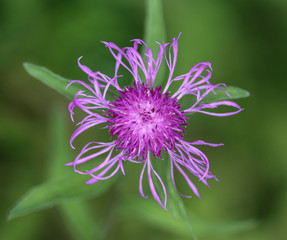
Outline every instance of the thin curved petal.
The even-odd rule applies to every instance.
[[[155,200],[166,210],[167,196],[166,189],[162,180],[155,170],[154,170],[150,161],[150,157],[148,155],[147,162],[147,171],[149,184],[151,191],[152,194]],[[164,205],[162,202],[155,188],[152,177],[152,173],[153,172],[161,184],[164,194]],[[152,172],[150,171],[152,170]]]
[[[230,101],[217,101],[219,102],[215,102],[207,104],[201,104],[200,106],[193,108],[192,108],[185,110],[185,113],[196,112],[204,113],[205,114],[215,116],[229,116],[234,115],[242,111],[243,110],[237,103]],[[202,109],[214,109],[220,106],[230,106],[236,108],[237,110],[232,112],[222,113],[217,113],[205,111],[202,111]]]
[[[178,194],[180,194],[182,197],[191,198],[191,196],[184,195],[180,192],[179,191],[176,186],[175,180],[174,177],[174,169],[173,164],[174,166],[174,161],[171,154],[173,153],[169,152],[170,156],[171,166],[171,177],[173,185]]]
[[[200,195],[196,187],[187,175],[177,163],[176,161],[173,162],[174,164],[181,174],[185,179],[189,186],[196,196],[200,198]]]
[[[103,171],[96,175],[93,174],[88,171],[86,172],[92,176],[92,179],[91,179],[85,182],[88,184],[93,184],[101,180],[106,180],[114,176],[118,171],[121,165],[120,162],[122,161],[119,159],[115,159],[117,160],[112,161]],[[118,164],[118,165],[114,171],[109,175],[108,176],[104,176],[117,162]]]
[[[206,145],[214,147],[218,147],[224,145],[223,143],[216,144],[210,143],[205,142],[201,140],[198,140],[190,143],[193,145]]]
[[[142,197],[147,198],[149,197],[145,195],[143,191],[143,185],[142,180],[143,182],[143,177],[147,163],[147,161],[145,162],[140,175],[139,186],[139,191]]]
[[[76,137],[80,134],[88,129],[102,123],[108,122],[104,119],[92,119],[94,120],[90,120],[90,121],[85,123],[78,128],[73,134],[70,140],[70,144],[73,149],[74,149],[73,142]]]

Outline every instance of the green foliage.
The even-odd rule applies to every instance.
[[[33,188],[24,195],[24,196],[16,205],[11,211],[7,219],[12,219],[18,216],[24,215],[31,212],[54,206],[56,204],[68,200],[72,199],[94,197],[100,195],[110,187],[115,178],[108,181],[103,181],[97,184],[91,185],[86,185],[84,181],[88,180],[87,176],[82,176],[76,173],[71,173],[48,181]]]
[[[51,154],[51,160],[48,167],[48,180],[27,192],[11,211],[8,217],[10,219],[57,205],[72,235],[76,239],[95,239],[95,234],[99,231],[100,225],[98,220],[91,214],[91,210],[84,200],[90,197],[96,197],[103,193],[111,187],[115,180],[115,177],[106,181],[99,182],[91,186],[84,184],[86,177],[72,172],[67,173],[64,163],[69,162],[71,158],[64,143],[69,141],[65,131],[65,125],[60,111],[55,111],[51,120],[52,143]],[[231,222],[227,223],[201,221],[186,209],[181,198],[177,193],[174,188],[171,181],[169,160],[166,156],[166,159],[157,170],[165,183],[168,195],[167,211],[165,211],[154,201],[140,199],[123,201],[119,209],[115,208],[121,216],[132,214],[149,224],[165,231],[185,237],[192,237],[196,239],[195,234],[202,236],[211,236],[214,234],[225,234],[236,233],[254,228],[256,225],[254,221]],[[148,46],[153,48],[156,53],[157,47],[156,41],[161,43],[166,40],[166,36],[163,12],[162,0],[146,0],[147,10],[145,25],[145,32],[144,39]],[[32,76],[72,100],[78,91],[85,90],[82,85],[75,83],[68,88],[66,88],[70,80],[62,77],[54,73],[47,68],[29,63],[24,63],[25,70]],[[224,89],[232,96],[228,97],[223,91],[216,89],[216,94],[210,93],[201,103],[205,103],[242,98],[250,96],[248,92],[237,87],[230,86]],[[157,76],[156,85],[160,85],[164,83],[166,68],[164,63]],[[184,98],[182,105],[190,106],[195,100],[192,96]],[[112,99],[116,94],[109,90],[108,95],[108,99]],[[155,181],[158,190],[158,185]]]
[[[212,236],[215,234],[233,234],[242,232],[250,230],[255,228],[258,224],[253,220],[237,221],[223,222],[219,222],[209,221],[203,220],[195,216],[189,211],[187,212],[188,222],[184,219],[180,218],[176,219],[167,211],[163,211],[162,208],[157,205],[152,201],[146,200],[131,199],[125,201],[121,206],[119,210],[119,214],[125,216],[135,215],[136,216],[147,224],[162,230],[178,236],[185,237],[192,237],[196,239],[194,234],[200,237]],[[192,225],[192,232],[190,226],[190,222]]]
[[[162,1],[160,0],[147,0],[146,3],[147,7],[146,14],[145,25],[144,40],[148,46],[152,46],[155,47],[156,45],[155,41],[156,42],[160,42],[161,43],[165,41],[166,41],[165,23],[164,22],[163,10]]]
[[[19,216],[21,216],[53,206],[58,205],[66,220],[73,226],[69,228],[74,230],[76,236],[80,236],[81,239],[89,239],[90,234],[95,231],[95,227],[96,225],[92,219],[91,212],[82,200],[83,199],[97,196],[105,192],[114,182],[115,178],[92,185],[86,185],[85,182],[89,178],[76,173],[69,167],[64,166],[64,164],[71,160],[66,145],[68,137],[65,128],[65,122],[63,118],[63,113],[59,107],[51,116],[51,138],[52,146],[51,150],[52,154],[48,174],[50,180],[48,180],[42,184],[33,188],[25,194],[23,198],[13,207],[9,214],[8,219],[10,220]],[[83,231],[80,226],[81,226],[88,231]],[[65,173],[68,168],[70,173]]]
[[[80,84],[76,82],[72,83],[67,89],[67,87],[69,83],[71,81],[53,72],[45,67],[36,65],[31,63],[24,63],[24,67],[25,69],[30,75],[39,80],[46,85],[60,93],[66,97],[70,99],[74,99],[75,95],[77,92],[86,90],[85,87]],[[115,90],[110,89],[107,91],[106,98],[109,100],[113,99],[116,94]]]
[[[69,84],[69,80],[60,76],[59,75],[54,73],[48,69],[42,66],[38,66],[34,64],[30,63],[24,63],[24,67],[27,72],[32,76],[48,86],[54,89],[65,96],[70,99],[73,99],[75,95],[78,91],[83,90],[83,86],[79,84],[76,83],[72,84],[67,90],[67,85]]]
[[[155,56],[154,57],[156,56],[156,51],[158,48],[157,42],[161,43],[166,42],[165,22],[164,19],[162,1],[160,0],[147,0],[146,3],[146,13],[144,39],[148,47],[152,48]],[[164,82],[166,70],[167,68],[163,61],[163,62],[158,72],[155,83],[156,86],[160,85]]]
[[[230,97],[223,91],[219,89],[215,89],[215,94],[211,93],[208,94],[202,101],[202,103],[208,103],[220,101],[225,100],[230,100],[244,98],[249,97],[250,93],[247,91],[238,87],[233,86],[229,86],[227,87],[223,87],[223,88],[230,96]]]
[[[238,87],[230,86],[226,87],[222,88],[231,96],[229,96],[223,91],[219,89],[215,89],[215,94],[211,92],[198,104],[210,103],[225,100],[232,100],[236,99],[245,98],[249,96],[249,92],[245,90]],[[196,96],[192,95],[186,95],[180,99],[179,102],[181,105],[181,109],[186,109],[192,106],[196,101]],[[190,113],[187,115],[193,114],[195,113]]]

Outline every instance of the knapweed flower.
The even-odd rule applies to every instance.
[[[165,185],[153,166],[154,161],[160,159],[170,162],[171,179],[175,188],[179,194],[188,198],[177,190],[173,173],[176,169],[184,178],[194,194],[200,197],[198,190],[190,179],[191,174],[195,176],[206,185],[209,178],[216,178],[209,170],[209,161],[205,154],[195,146],[200,145],[207,145],[215,147],[223,144],[212,144],[202,141],[188,142],[184,140],[185,128],[188,124],[188,114],[197,112],[215,116],[228,116],[236,114],[242,110],[239,105],[231,101],[219,101],[211,103],[203,103],[204,98],[209,94],[215,94],[215,89],[220,89],[228,95],[223,88],[224,84],[212,85],[209,81],[212,74],[211,64],[207,62],[201,62],[192,67],[188,73],[178,76],[173,76],[178,54],[178,38],[173,39],[171,44],[167,43],[162,44],[158,43],[159,49],[157,53],[148,47],[144,41],[138,39],[132,40],[134,46],[121,48],[111,42],[103,42],[115,59],[115,69],[114,76],[110,77],[98,71],[94,72],[86,66],[81,64],[79,58],[78,65],[88,76],[89,83],[74,79],[70,84],[75,83],[81,84],[85,90],[78,92],[68,107],[73,121],[74,108],[78,107],[87,114],[78,124],[78,128],[71,137],[70,143],[73,148],[73,142],[76,137],[83,132],[102,123],[109,133],[113,142],[100,142],[96,141],[90,142],[84,147],[74,161],[67,164],[74,166],[75,171],[81,174],[88,174],[92,178],[85,183],[93,184],[99,181],[108,179],[115,175],[120,169],[124,175],[123,161],[142,164],[142,169],[139,179],[139,192],[146,199],[143,189],[143,178],[146,173],[152,195],[161,206],[166,209],[167,197]],[[162,62],[166,62],[169,72],[164,86],[156,86],[157,74]],[[178,101],[188,95],[193,95],[196,100],[187,109],[183,109]],[[234,107],[235,111],[226,113],[216,113],[207,110],[214,109],[222,105]],[[95,161],[94,169],[83,171],[78,170],[77,166],[91,160]],[[164,201],[161,200],[154,184],[154,179],[158,180],[161,185],[164,195]],[[113,100],[107,99],[107,92],[113,89],[117,92]],[[119,75],[119,70],[122,66],[132,75],[124,76]],[[175,82],[180,82],[179,88],[171,93],[170,85]],[[119,80],[122,86],[131,77],[133,82],[131,86],[120,87]],[[162,159],[162,151],[168,152],[169,159]],[[139,48],[140,44],[145,53],[141,55]]]

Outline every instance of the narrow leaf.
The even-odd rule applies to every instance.
[[[215,94],[211,92],[202,100],[199,104],[216,102],[224,100],[232,100],[236,99],[245,98],[249,96],[250,94],[249,92],[245,90],[238,87],[232,86],[228,86],[227,88],[223,87],[223,88],[230,96],[230,97],[223,91],[219,89],[215,89]],[[181,106],[181,109],[186,109],[192,106],[196,101],[196,96],[192,95],[186,95],[180,99],[179,102]],[[190,113],[187,115],[189,115],[194,113]]]
[[[24,67],[27,72],[32,76],[48,86],[54,89],[65,96],[70,99],[73,99],[75,94],[79,91],[84,89],[83,88],[80,84],[75,83],[73,84],[67,89],[66,88],[69,83],[69,80],[58,75],[54,73],[48,69],[44,67],[40,66],[30,63],[24,63]]]
[[[157,55],[157,51],[159,48],[157,43],[156,42],[162,43],[166,41],[166,35],[164,19],[162,1],[160,0],[146,0],[146,16],[145,23],[144,36],[144,40],[149,48],[152,48],[155,58]],[[163,61],[156,78],[155,84],[156,86],[161,85],[164,80],[165,73],[167,68],[164,59],[163,60]]]
[[[80,199],[92,197],[99,195],[109,188],[111,184],[115,181],[116,177],[114,177],[106,181],[101,181],[95,184],[91,185],[84,184],[88,180],[87,176],[83,176],[76,173],[71,173],[48,181],[33,188],[28,192],[24,196],[9,213],[8,218],[9,220],[19,216],[46,208],[54,206],[56,204],[72,199]]]
[[[162,2],[161,0],[147,0],[146,3],[147,12],[146,13],[145,26],[144,39],[148,46],[156,46],[156,45],[155,41],[162,42],[166,40],[166,36],[164,20]]]
[[[121,205],[119,209],[119,215],[123,217],[127,216],[128,218],[134,216],[144,221],[148,224],[150,224],[159,229],[184,236],[191,236],[188,226],[186,222],[180,219],[176,220],[169,214],[169,210],[165,211],[152,199],[126,199]]]
[[[224,100],[228,100],[244,98],[248,97],[250,94],[249,92],[245,90],[238,87],[233,86],[229,86],[225,88],[223,88],[230,96],[230,97],[223,91],[219,89],[215,89],[215,93],[217,94],[209,93],[202,101],[202,103],[208,103],[220,101]]]
[[[66,97],[70,99],[74,99],[75,94],[80,91],[85,89],[81,84],[77,83],[76,82],[72,84],[67,88],[68,83],[69,84],[70,80],[63,77],[57,74],[42,66],[40,66],[30,63],[24,63],[24,67],[27,72],[32,76],[51,88],[54,89]],[[112,101],[116,95],[115,91],[109,88],[106,95],[106,99]]]
[[[120,216],[130,218],[131,216],[135,216],[146,222],[146,223],[154,228],[162,229],[162,231],[169,232],[176,235],[184,237],[194,237],[193,230],[198,237],[210,237],[216,234],[235,234],[246,231],[251,230],[257,227],[257,223],[253,220],[238,221],[228,222],[223,222],[205,221],[195,216],[189,212],[187,212],[189,218],[191,223],[192,223],[193,231],[191,233],[189,224],[185,220],[181,219],[175,220],[167,211],[163,211],[161,207],[157,206],[154,202],[147,199],[141,200],[134,199],[130,200],[126,200],[123,202],[119,211]]]

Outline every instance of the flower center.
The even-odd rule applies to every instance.
[[[134,88],[130,87],[126,87],[123,91],[119,91],[120,96],[116,97],[115,101],[111,103],[111,108],[107,111],[107,115],[110,116],[108,128],[111,136],[117,135],[117,149],[124,150],[128,153],[130,158],[137,158],[145,160],[149,152],[153,153],[155,157],[161,157],[161,150],[174,149],[175,142],[183,137],[185,124],[187,125],[186,118],[180,110],[180,105],[177,101],[177,99],[169,97],[167,93],[161,94],[161,87],[159,86],[153,90],[143,85],[136,85]]]

